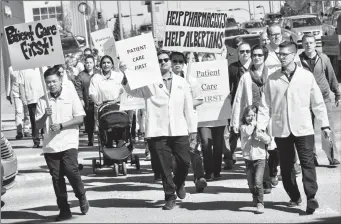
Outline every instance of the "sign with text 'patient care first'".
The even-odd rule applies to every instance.
[[[213,11],[197,11],[180,9],[168,10],[165,21],[166,21],[166,26],[163,41],[163,49],[171,51],[186,51],[197,52],[216,53],[220,53],[224,45],[225,32],[228,16],[226,13]]]
[[[230,92],[229,83],[229,75],[226,60],[214,60],[216,61],[196,62],[191,64],[191,68],[190,75],[196,79],[200,89],[202,96],[204,100],[203,104],[197,107],[198,122],[209,121],[214,121],[225,120],[231,118],[231,106],[230,99],[228,96]]]
[[[21,70],[40,67],[56,65],[57,64],[65,64],[64,59],[60,35],[57,26],[57,20],[55,19],[49,19],[27,23],[5,26],[5,34],[12,66],[14,70]]]

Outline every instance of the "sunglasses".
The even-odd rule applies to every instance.
[[[264,54],[253,54],[252,57],[259,57],[259,58],[264,56]]]
[[[158,61],[160,65],[163,61],[164,62],[167,63],[169,60],[169,58],[164,58],[166,59],[159,59]]]
[[[240,54],[244,54],[245,53],[249,54],[251,51],[252,50],[240,50]]]
[[[171,61],[175,64],[180,63],[178,64],[183,64],[185,62],[181,60],[177,61],[179,60],[176,60]]]
[[[297,52],[292,52],[290,53],[277,53],[278,57],[286,57],[291,54],[295,54]]]

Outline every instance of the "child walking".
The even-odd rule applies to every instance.
[[[263,132],[256,132],[256,122],[257,106],[252,105],[245,108],[242,119],[242,124],[240,128],[241,138],[241,145],[243,157],[245,159],[246,169],[246,173],[249,189],[253,196],[253,206],[257,207],[256,213],[259,214],[264,213],[264,207],[263,196],[264,192],[263,185],[263,178],[266,162],[266,150],[267,144],[271,143],[271,137]]]

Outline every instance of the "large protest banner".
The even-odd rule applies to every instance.
[[[94,45],[97,50],[98,48],[99,53],[101,56],[105,55],[104,46],[105,43],[111,38],[113,38],[113,32],[108,28],[100,30],[91,33],[91,37]]]
[[[162,77],[157,57],[157,53],[155,47],[154,40],[151,33],[149,33],[119,41],[116,44],[117,54],[119,55],[120,61],[124,62],[127,67],[126,76],[128,80],[131,89],[135,89],[152,84],[158,82],[162,82]]]
[[[48,66],[59,64],[64,64],[64,59],[60,37],[59,31],[57,28],[57,20],[55,19],[49,19],[27,23],[25,23],[7,26],[5,28],[6,39],[13,69],[18,70]]]
[[[191,64],[191,70],[190,75],[196,79],[200,88],[201,94],[204,100],[203,104],[197,107],[198,122],[207,121],[214,121],[225,120],[231,118],[231,106],[230,99],[228,96],[230,92],[229,85],[229,75],[226,60],[214,60],[216,61],[196,62]]]
[[[202,11],[196,11],[192,10],[188,11],[184,10],[173,9],[168,11],[166,19],[166,26],[163,41],[163,49],[171,51],[187,51],[196,52],[217,53],[221,53],[222,49],[224,45],[225,31],[228,15],[222,12]]]

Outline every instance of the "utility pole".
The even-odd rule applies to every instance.
[[[130,14],[131,30],[131,36],[133,33],[133,18],[131,8],[131,1],[129,0],[129,4]]]
[[[271,1],[269,0],[269,8],[271,14],[272,12]]]
[[[123,28],[122,24],[123,26],[122,21],[121,6],[121,2],[118,0],[117,2],[118,14],[118,18],[116,19],[119,19],[119,24],[120,36],[120,40],[123,40]]]
[[[251,14],[250,1],[248,0],[248,7],[250,15],[250,21],[252,19]]]
[[[2,0],[0,0],[0,72],[3,65],[4,67],[4,64],[2,58],[2,51],[3,41],[5,41],[4,24],[3,25],[4,17],[4,5]],[[0,119],[0,129],[2,132],[2,119]],[[6,86],[6,83],[10,81],[11,80],[8,80],[6,81],[5,75],[4,78],[5,85],[2,86]],[[0,93],[2,93],[1,86],[3,85],[0,85]],[[1,105],[1,99],[0,102],[0,108],[2,108]],[[5,71],[5,68],[3,68],[3,71]],[[1,188],[2,186],[2,181],[1,183]],[[2,75],[1,73],[0,75]],[[1,76],[0,78],[1,80]]]
[[[97,31],[99,27],[98,28],[97,13],[97,9],[96,0],[93,0],[93,13],[95,21],[95,30]]]
[[[155,18],[155,12],[154,1],[152,1],[150,2],[151,10],[151,15],[152,31],[153,36],[155,39],[155,20],[154,22]]]

